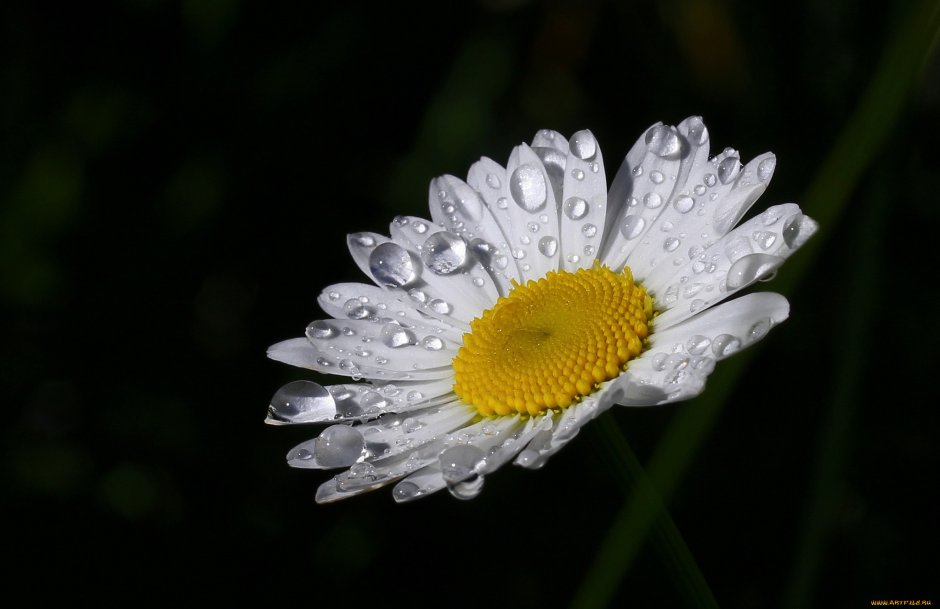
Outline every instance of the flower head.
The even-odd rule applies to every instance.
[[[536,469],[576,435],[583,424],[615,404],[650,407],[698,396],[716,362],[757,341],[789,314],[785,297],[764,291],[726,300],[755,281],[769,277],[817,228],[795,203],[774,206],[736,226],[770,182],[776,159],[769,152],[742,166],[737,152],[729,148],[709,160],[709,133],[698,116],[674,126],[652,125],[626,155],[608,191],[602,153],[591,131],[578,131],[570,139],[547,129],[513,150],[506,168],[485,157],[471,167],[466,181],[444,175],[430,183],[430,220],[399,216],[390,225],[390,237],[366,232],[349,235],[348,245],[355,262],[376,285],[347,283],[326,287],[318,301],[330,319],[312,322],[303,337],[274,344],[267,353],[273,359],[320,372],[351,377],[351,382],[324,387],[309,381],[290,382],[272,397],[267,423],[329,423],[318,436],[290,450],[287,463],[300,468],[347,468],[318,488],[317,501],[330,502],[390,484],[397,502],[417,498],[445,488],[465,499],[478,494],[485,476],[510,461]]]

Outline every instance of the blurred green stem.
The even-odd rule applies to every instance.
[[[804,198],[804,210],[819,221],[821,229],[809,246],[784,268],[775,282],[775,288],[785,293],[791,291],[819,254],[821,246],[843,213],[850,195],[893,129],[933,49],[940,23],[940,4],[935,0],[924,0],[913,5],[910,12],[892,35],[876,71],[855,112],[850,118]],[[724,363],[710,381],[708,391],[691,407],[683,408],[651,457],[647,471],[649,480],[665,502],[672,496],[691,460],[701,445],[731,392],[754,356],[753,349]],[[621,509],[586,574],[571,606],[580,609],[606,607],[615,594],[624,572],[630,568],[645,540],[664,508],[645,501],[632,500]]]

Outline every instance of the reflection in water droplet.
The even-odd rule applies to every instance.
[[[657,208],[662,205],[662,197],[658,193],[652,192],[644,195],[644,203],[648,208],[653,209]]]
[[[492,173],[488,173],[486,177],[486,182],[489,187],[495,189],[499,189],[501,186],[501,182],[498,176]]]
[[[541,170],[532,165],[522,164],[514,171],[510,179],[510,192],[514,201],[524,210],[531,212],[541,209],[546,204],[547,188],[545,178]]]
[[[443,341],[439,338],[434,336],[427,336],[422,339],[421,344],[426,350],[434,351],[438,351],[443,349],[444,345]]]
[[[681,213],[688,213],[694,206],[694,201],[691,197],[687,196],[679,196],[675,201],[673,205],[675,209]]]
[[[664,177],[662,173],[658,171],[652,171],[649,176],[651,182],[655,184],[660,184],[664,181]]]
[[[567,217],[572,220],[580,220],[589,212],[589,204],[583,199],[579,197],[569,197],[564,204],[564,212]]]
[[[418,270],[409,252],[398,244],[391,242],[387,242],[379,245],[372,251],[369,257],[369,268],[372,274],[380,284],[390,287],[403,287],[415,281],[418,277]]]
[[[760,247],[765,250],[769,249],[776,241],[776,234],[769,231],[755,231],[752,236],[755,242],[757,242]]]
[[[590,223],[583,225],[581,231],[584,236],[588,238],[591,238],[595,236],[597,232],[597,227],[594,225]]]
[[[538,243],[538,250],[544,255],[548,257],[554,256],[557,251],[558,242],[553,236],[545,236],[540,239]]]
[[[768,318],[763,318],[753,324],[748,333],[748,337],[752,340],[759,340],[765,336],[771,327],[771,320]]]
[[[708,187],[714,187],[717,182],[716,176],[712,173],[708,173],[703,176],[703,180],[704,184]]]
[[[776,161],[775,157],[772,156],[760,162],[757,169],[757,176],[760,181],[767,181],[773,174],[775,167]]]
[[[674,158],[680,155],[682,148],[682,143],[679,135],[672,126],[661,125],[656,125],[649,129],[645,136],[645,141],[651,153],[662,158]]]
[[[404,346],[416,344],[418,340],[412,331],[394,323],[388,323],[382,328],[381,335],[381,342],[385,345],[391,348],[399,348]]]
[[[621,227],[621,234],[627,239],[633,239],[639,236],[642,232],[645,226],[645,221],[641,216],[635,215],[629,215],[624,218]]]
[[[747,285],[776,269],[783,262],[782,258],[765,254],[750,254],[741,258],[731,266],[728,272],[726,282],[728,289],[737,289]]]
[[[670,237],[665,239],[663,245],[663,249],[667,252],[673,252],[678,248],[680,244],[680,240],[674,237]]]
[[[737,177],[741,166],[738,156],[729,156],[721,161],[718,166],[718,178],[722,184],[728,184]]]
[[[423,493],[417,485],[410,481],[405,480],[398,483],[393,489],[393,496],[395,500],[400,502],[410,500],[421,496]]]
[[[428,304],[428,308],[432,311],[436,313],[444,315],[448,314],[452,312],[453,308],[450,304],[445,301],[441,299],[432,299]]]
[[[345,467],[353,464],[361,457],[364,446],[364,441],[360,432],[356,429],[347,425],[335,425],[325,428],[316,440],[314,453],[317,463],[325,467]]]
[[[569,147],[571,154],[580,159],[585,160],[590,160],[596,155],[597,149],[597,143],[592,133],[588,130],[583,130],[575,133],[572,137],[570,141]]]
[[[729,334],[719,334],[712,342],[712,350],[715,355],[719,357],[725,357],[732,354],[740,349],[741,343],[739,339]]]
[[[789,217],[785,222],[782,231],[784,241],[789,248],[794,248],[799,237],[803,219],[803,216],[800,212]]]
[[[688,138],[693,145],[700,146],[708,142],[709,134],[707,128],[702,121],[700,117],[693,117],[688,123]]]
[[[452,273],[466,263],[468,256],[466,242],[461,238],[446,231],[440,231],[432,235],[425,240],[422,250],[422,260],[435,274],[444,275]]]
[[[289,383],[280,388],[270,400],[268,417],[271,422],[284,423],[298,423],[328,420],[332,418],[335,413],[335,403],[333,395],[322,386],[313,382],[303,380]]]
[[[700,355],[705,352],[711,343],[710,339],[701,335],[694,335],[686,342],[686,348],[691,355]]]
[[[313,339],[328,339],[337,336],[339,333],[337,329],[333,325],[326,321],[322,320],[317,320],[308,325],[306,331],[306,337]]]

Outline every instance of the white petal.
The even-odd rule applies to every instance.
[[[629,363],[627,371],[611,383],[611,399],[622,405],[633,406],[657,405],[692,398],[703,390],[707,376],[714,370],[715,363],[760,340],[774,327],[787,318],[789,309],[786,299],[778,294],[766,292],[749,294],[714,307],[676,326],[660,331],[656,329],[651,336],[649,349],[638,358]]]
[[[292,365],[328,374],[335,374],[353,377],[364,377],[381,381],[398,380],[420,380],[452,378],[453,371],[449,364],[445,366],[421,369],[410,367],[406,370],[395,369],[404,367],[397,362],[392,364],[373,363],[366,365],[361,358],[357,361],[338,353],[329,353],[319,350],[305,338],[286,340],[269,347],[267,354],[271,359]]]
[[[708,140],[693,135],[707,132],[699,117],[690,117],[681,123],[679,128],[657,124],[650,127],[629,152],[615,177],[608,200],[608,219],[602,261],[610,268],[621,268],[633,252],[648,244],[646,236],[657,219],[670,205],[675,192],[681,192],[694,166],[702,163],[707,156]],[[633,268],[634,275],[640,280],[650,270],[646,268]]]
[[[436,222],[466,239],[474,256],[490,274],[500,295],[508,294],[513,279],[519,280],[518,270],[512,259],[505,234],[494,216],[491,208],[497,200],[491,196],[493,192],[501,192],[503,184],[506,180],[505,170],[494,162],[485,159],[471,166],[467,184],[453,176],[447,175],[432,179],[429,196],[431,213]]]
[[[564,172],[564,186],[560,217],[560,237],[562,254],[561,265],[564,270],[571,271],[581,268],[590,268],[600,252],[605,227],[607,203],[606,178],[603,159],[600,148],[590,131],[584,130],[575,134],[572,139],[572,147],[567,153],[566,168]]]
[[[702,251],[693,251],[691,258],[664,284],[647,285],[658,305],[667,309],[656,320],[656,328],[663,329],[682,321],[743,289],[759,279],[770,276],[816,229],[815,222],[803,215],[796,204],[786,204],[769,208],[764,213],[749,220]]]
[[[597,417],[601,413],[612,405],[611,401],[606,401],[604,406],[595,396],[589,396],[580,402],[565,409],[556,418],[552,426],[533,437],[526,448],[516,457],[515,464],[532,469],[539,469],[547,462],[548,458],[560,450],[577,435],[583,425]]]

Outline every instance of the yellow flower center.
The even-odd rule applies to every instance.
[[[455,373],[454,391],[463,402],[473,406],[483,416],[517,413],[535,415],[548,409],[568,407],[593,392],[604,382],[618,376],[643,349],[653,314],[653,301],[644,288],[635,283],[629,267],[621,273],[597,265],[575,272],[550,272],[546,277],[520,285],[514,284],[512,291],[471,323],[471,332],[463,336],[463,344],[453,362]]]

